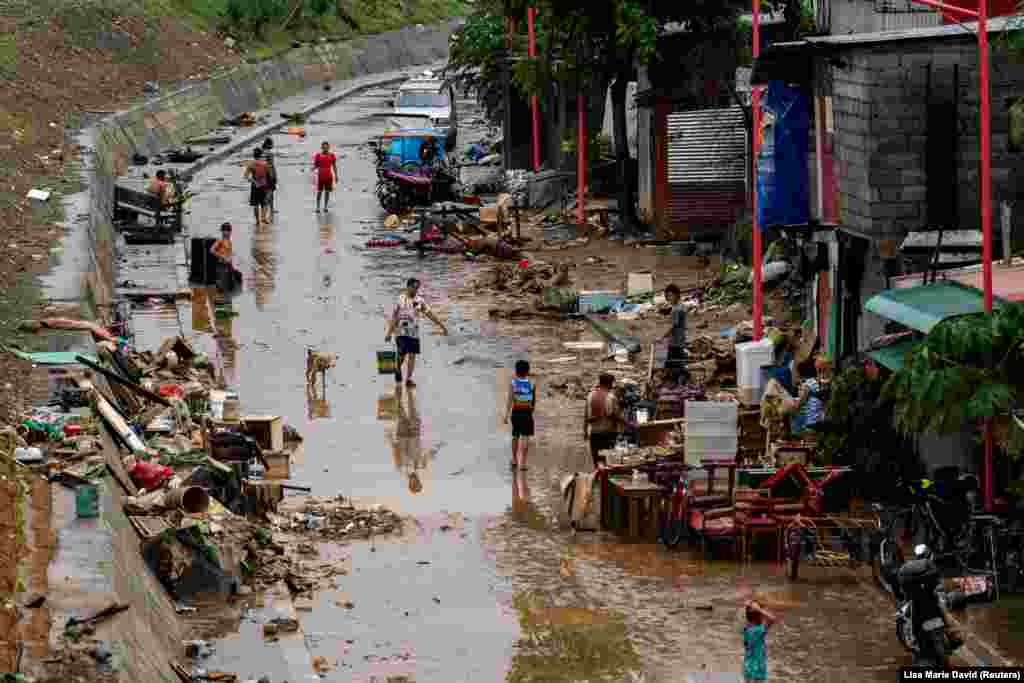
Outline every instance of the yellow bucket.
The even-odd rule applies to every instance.
[[[397,418],[399,408],[398,399],[394,396],[386,396],[378,397],[377,408],[377,418],[380,420],[391,420]]]

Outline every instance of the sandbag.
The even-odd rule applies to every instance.
[[[600,527],[601,498],[599,485],[594,474],[575,473],[564,476],[561,481],[562,501],[562,515],[568,519],[570,526],[577,531],[597,531]]]

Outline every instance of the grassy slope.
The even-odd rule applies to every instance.
[[[419,23],[428,24],[463,14],[467,5],[461,0],[343,0],[342,5],[359,27],[358,32],[335,16],[331,16],[293,21],[286,31],[272,26],[261,39],[250,46],[249,53],[250,58],[264,58],[287,47],[295,40],[306,41],[325,36],[337,39],[350,38],[358,34],[375,34]],[[212,31],[223,27],[221,17],[229,0],[146,0],[150,2],[167,2],[201,28]]]

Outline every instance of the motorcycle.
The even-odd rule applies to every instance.
[[[895,619],[896,634],[902,645],[913,654],[913,666],[928,668],[947,668],[947,657],[962,645],[962,640],[957,633],[951,631],[946,616],[946,609],[959,609],[965,607],[973,596],[965,591],[945,592],[941,585],[941,575],[929,547],[922,544],[915,547],[915,558],[902,564],[897,573],[900,597]]]

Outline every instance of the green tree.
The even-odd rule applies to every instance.
[[[882,397],[895,405],[895,424],[904,433],[927,432],[947,433],[961,431],[965,425],[986,419],[1006,416],[1014,411],[1024,392],[1020,377],[1024,377],[1024,304],[1014,303],[1001,306],[992,313],[961,316],[943,321],[932,330],[926,339],[909,353],[902,368],[893,374],[885,386]],[[1019,425],[1011,421],[1008,443],[1010,452],[1016,456],[1022,452]]]

